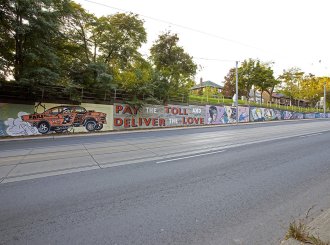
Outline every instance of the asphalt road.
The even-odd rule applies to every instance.
[[[309,209],[311,217],[318,215],[322,210],[330,207],[330,120],[312,120],[308,121],[273,123],[232,127],[222,127],[134,133],[99,136],[47,139],[10,142],[0,142],[3,163],[9,153],[15,150],[22,151],[57,149],[68,148],[82,144],[91,148],[96,145],[105,145],[99,154],[92,155],[102,168],[93,170],[21,181],[0,184],[0,244],[182,244],[279,244],[291,220],[304,217]],[[128,146],[139,145],[139,150],[133,149],[120,153],[143,159],[136,163],[129,158],[123,161],[124,165],[109,163],[101,159],[111,158],[111,151],[114,144]],[[153,150],[153,154],[146,156],[139,156],[142,150]],[[110,141],[112,145],[106,148]]]

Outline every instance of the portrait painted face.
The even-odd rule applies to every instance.
[[[209,110],[209,114],[210,116],[208,120],[210,124],[211,123],[212,123],[216,121],[218,114],[217,108],[214,106],[210,106]]]
[[[258,119],[261,118],[262,118],[262,114],[261,109],[257,108],[255,112],[255,114]]]

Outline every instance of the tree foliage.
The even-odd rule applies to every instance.
[[[281,92],[292,99],[297,99],[301,96],[299,94],[300,90],[299,86],[304,76],[304,72],[302,72],[299,68],[295,67],[282,71],[284,72],[279,76],[280,84],[279,88]]]
[[[172,34],[169,32],[160,35],[157,41],[153,45],[150,50],[151,55],[150,59],[155,68],[157,76],[156,83],[156,93],[163,96],[164,100],[165,100],[170,96],[177,94],[188,94],[190,89],[194,84],[193,79],[196,73],[197,67],[192,58],[182,47],[178,45],[179,39],[178,34]]]
[[[178,44],[179,36],[168,33],[161,35],[152,48],[150,59],[145,59],[139,50],[148,38],[143,22],[138,15],[130,13],[119,13],[111,15],[98,17],[88,12],[80,5],[70,0],[0,0],[0,80],[8,80],[13,79],[19,83],[25,83],[33,86],[42,85],[63,85],[68,87],[95,88],[107,89],[116,88],[121,89],[136,97],[164,97],[181,93],[186,93],[193,83],[193,78],[197,67],[190,56]]]
[[[8,77],[13,76],[16,81],[33,85],[40,84],[54,84],[61,80],[61,72],[60,65],[62,61],[59,56],[61,49],[62,36],[61,31],[61,21],[63,17],[67,12],[68,4],[68,0],[1,0],[0,5],[0,26],[1,38],[0,57],[4,64],[1,68],[3,73]]]
[[[273,71],[270,63],[260,62],[262,61],[252,59],[248,59],[243,61],[238,68],[238,78],[239,96],[245,96],[248,98],[250,97],[251,93],[250,93],[253,88],[261,90],[261,95],[265,90],[271,96],[275,87],[279,82],[274,78]],[[233,96],[235,92],[236,74],[236,69],[232,68],[229,72],[225,78],[224,91],[225,96],[229,97]]]
[[[326,77],[317,77],[312,74],[306,74],[298,68],[294,67],[283,71],[283,72],[279,77],[281,83],[278,89],[282,93],[289,97],[293,100],[306,100],[310,102],[312,106],[316,106],[320,99],[320,98],[324,96],[324,83],[326,83],[326,91],[330,91],[330,78]],[[327,94],[327,98],[329,98]]]

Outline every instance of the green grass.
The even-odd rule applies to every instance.
[[[251,102],[249,102],[242,100],[238,100],[238,104],[241,106],[252,106],[268,108],[283,110],[287,110],[292,111],[308,113],[317,112],[323,113],[323,109],[312,108],[308,108],[293,106],[284,106],[273,104],[263,104]],[[222,98],[223,97],[216,98],[194,95],[190,95],[189,98],[189,104],[210,105],[223,105],[230,106],[234,103],[232,99]]]
[[[286,234],[285,238],[286,240],[292,238],[298,241],[303,242],[308,244],[317,245],[330,245],[330,243],[322,241],[319,237],[315,237],[315,236],[309,234],[308,229],[308,228],[304,222],[302,221],[304,220],[301,220],[297,222],[295,221],[291,223],[290,222],[289,228]]]

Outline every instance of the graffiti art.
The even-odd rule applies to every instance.
[[[42,113],[35,113],[21,116],[22,121],[28,123],[37,129],[39,133],[44,134],[54,131],[54,132],[59,133],[66,131],[71,127],[78,127],[82,126],[86,128],[87,131],[101,130],[103,128],[103,124],[106,124],[106,114],[102,112],[98,112],[91,110],[87,111],[84,107],[78,106],[71,106],[64,105],[51,108]]]

